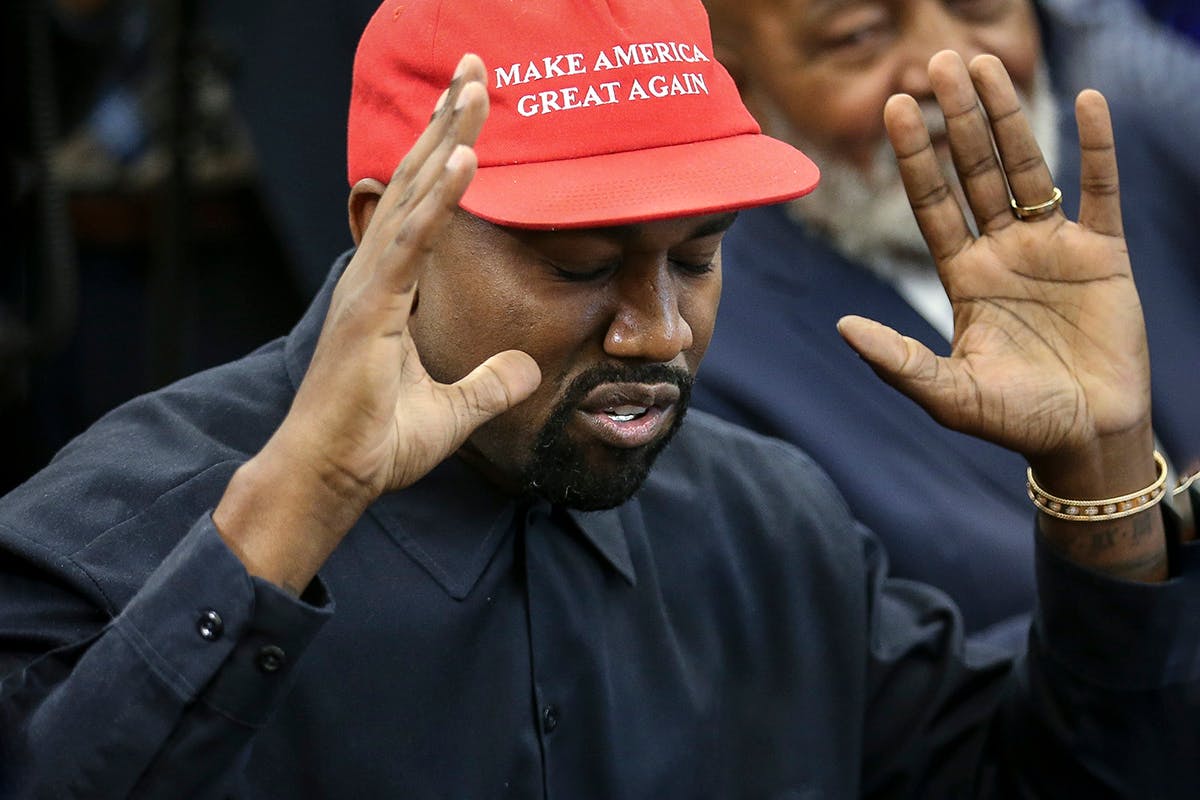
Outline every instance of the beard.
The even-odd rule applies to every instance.
[[[635,366],[605,365],[587,370],[573,380],[541,429],[533,446],[532,455],[521,474],[521,484],[526,494],[542,498],[553,504],[584,511],[607,509],[620,505],[630,498],[645,480],[656,458],[682,424],[689,401],[693,378],[684,370],[663,365],[641,365]],[[671,383],[680,390],[670,428],[656,440],[637,448],[619,448],[601,444],[602,452],[599,465],[590,463],[585,449],[571,439],[567,427],[580,402],[595,387],[609,382],[622,383]]]
[[[867,171],[847,162],[829,149],[809,142],[789,125],[778,109],[770,109],[768,123],[773,134],[803,151],[821,167],[821,184],[811,196],[789,203],[788,215],[828,239],[832,246],[850,259],[889,275],[899,268],[933,270],[934,264],[911,210],[893,151],[885,137],[879,144]],[[1058,162],[1059,137],[1057,105],[1044,66],[1036,70],[1031,94],[1017,93],[1052,175]],[[945,131],[945,123],[937,103],[929,99],[919,104],[927,127],[933,137]],[[942,171],[965,210],[969,226],[976,228],[958,183],[952,161],[947,157],[939,158]]]

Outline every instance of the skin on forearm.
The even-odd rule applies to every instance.
[[[1159,582],[1168,578],[1168,568],[1165,531],[1160,508],[1153,507],[1127,517],[1101,522],[1083,522],[1060,520],[1045,514],[1038,514],[1038,528],[1045,541],[1056,551],[1083,567],[1115,578],[1145,582]],[[1045,490],[1060,497],[1095,500],[1118,496],[1137,491],[1153,483],[1157,477],[1157,467],[1153,459],[1153,438],[1148,423],[1133,431],[1106,437],[1085,451],[1031,460],[1035,478]]]
[[[1053,548],[1074,562],[1091,570],[1121,579],[1144,582],[1159,582],[1168,578],[1168,564],[1161,512],[1159,508],[1151,508],[1128,517],[1112,521],[1085,523],[1063,521],[1039,513],[1039,529],[1042,535]]]
[[[243,563],[249,573],[270,581],[296,596],[301,594],[368,505],[371,497],[335,485],[278,453],[270,445],[236,471],[213,514],[213,520],[224,541]]]

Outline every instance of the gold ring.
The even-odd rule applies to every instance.
[[[1048,200],[1038,204],[1027,206],[1019,205],[1014,198],[1010,198],[1010,203],[1013,213],[1017,219],[1024,221],[1050,213],[1058,209],[1061,205],[1063,197],[1060,188],[1055,185],[1052,195]]]

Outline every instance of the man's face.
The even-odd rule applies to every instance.
[[[712,0],[714,35],[738,59],[748,105],[757,113],[756,103],[761,97],[771,102],[803,140],[862,170],[869,169],[885,136],[881,113],[886,101],[894,93],[909,93],[919,101],[933,100],[926,67],[931,55],[942,49],[954,49],[967,61],[979,53],[991,53],[1002,60],[1019,91],[1031,95],[1041,44],[1031,0]]]
[[[928,58],[941,49],[955,49],[967,60],[983,51],[995,54],[1006,64],[1052,171],[1058,144],[1057,110],[1039,54],[1040,45],[1034,12],[1030,0],[708,0],[720,54],[738,78],[744,98],[766,132],[801,148],[820,165],[823,179],[816,192],[790,205],[791,214],[827,236],[838,249],[855,260],[871,264],[906,264],[924,269],[931,267],[926,246],[913,217],[883,123],[883,106],[893,93],[912,94],[921,107],[945,173],[954,173],[944,124],[927,75]]]
[[[499,227],[458,211],[441,240],[419,284],[417,306],[409,325],[427,371],[440,382],[456,381],[493,353],[508,349],[524,350],[538,362],[544,380],[530,399],[478,429],[460,453],[510,490],[536,494],[555,502],[586,509],[610,507],[624,501],[642,482],[655,456],[682,420],[691,381],[710,339],[720,296],[719,242],[734,215],[711,215],[588,230],[532,231]]]

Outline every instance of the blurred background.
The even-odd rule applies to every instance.
[[[354,46],[377,0],[258,0],[249,4],[222,0],[5,0],[3,13],[5,129],[5,258],[0,271],[0,435],[6,457],[0,460],[0,494],[38,470],[71,438],[122,401],[191,373],[240,356],[290,329],[338,253],[350,246],[345,215],[344,127]],[[1190,0],[1142,0],[1148,12],[1191,36],[1200,36],[1200,4]]]
[[[344,0],[237,3],[226,0],[6,0],[3,9],[5,116],[5,259],[0,271],[0,435],[6,457],[0,460],[0,494],[43,466],[61,446],[117,404],[187,374],[240,356],[290,329],[338,253],[350,246],[345,213],[344,127],[354,45],[376,1]]]

